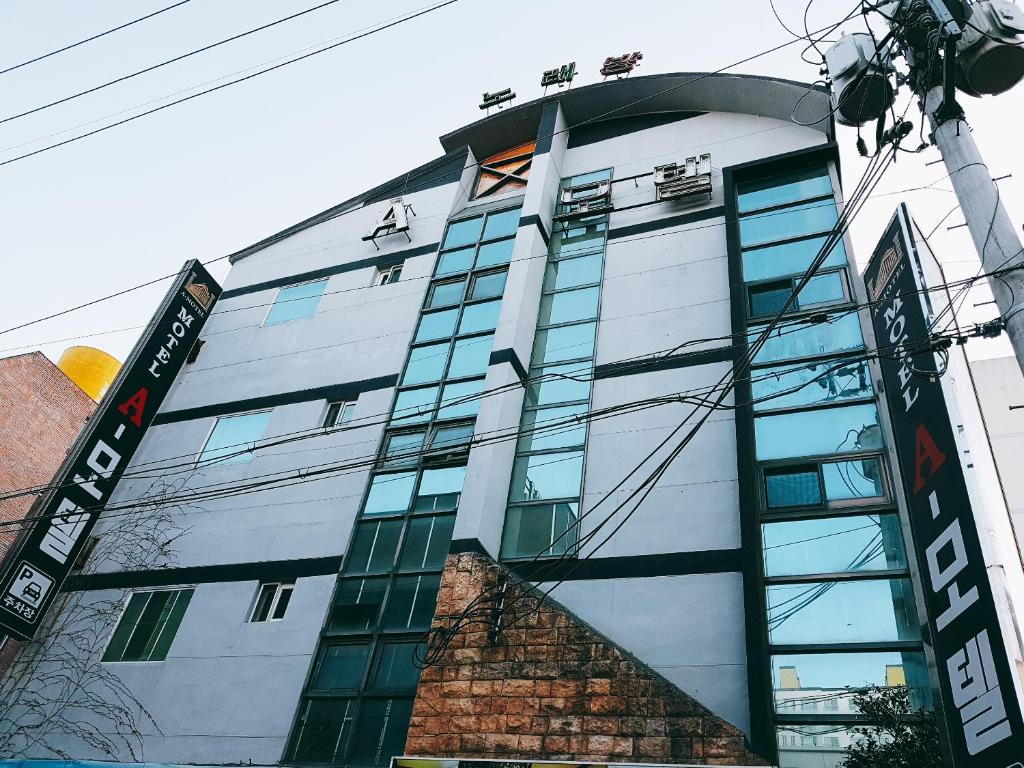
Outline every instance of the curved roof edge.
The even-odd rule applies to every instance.
[[[541,114],[546,104],[560,103],[568,125],[572,127],[625,117],[657,113],[701,112],[728,112],[750,114],[797,122],[820,131],[831,141],[834,131],[828,88],[823,86],[767,76],[739,74],[681,72],[614,79],[561,91],[505,109],[461,127],[439,138],[446,154],[421,166],[229,255],[230,264],[301,231],[358,207],[399,194],[415,191],[457,179],[461,173],[468,147],[478,159],[536,138]],[[410,188],[404,182],[410,175],[419,178],[419,183]]]
[[[565,90],[500,111],[450,132],[439,138],[446,152],[468,144],[477,157],[485,157],[510,146],[522,138],[524,125],[536,125],[545,104],[559,102],[570,127],[624,117],[663,112],[731,112],[757,115],[805,124],[831,138],[834,133],[828,87],[767,76],[739,74],[682,72],[616,79]]]

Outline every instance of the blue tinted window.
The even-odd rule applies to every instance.
[[[264,322],[265,326],[282,323],[297,319],[313,316],[316,311],[327,284],[327,279],[315,282],[281,288]]]
[[[426,512],[447,511],[457,509],[466,474],[466,466],[461,466],[424,470],[418,491],[415,507],[415,512]]]
[[[516,459],[513,472],[511,501],[526,501],[575,497],[579,496],[582,478],[583,462],[583,454],[580,450],[562,453],[554,453],[520,457]]]
[[[826,463],[822,465],[823,479],[826,491],[826,497],[831,501],[867,500],[884,498],[886,495],[880,459],[875,458],[866,458],[854,460]]]
[[[909,579],[876,580],[772,585],[767,588],[769,635],[772,644],[806,644],[916,640],[920,637],[912,588]]]
[[[760,461],[794,457],[851,452],[862,448],[869,440],[873,449],[877,440],[878,424],[877,410],[874,404],[867,403],[854,405],[810,411],[755,417],[756,456]]]
[[[907,563],[898,518],[894,513],[868,516],[849,516],[766,523],[762,527],[766,576],[779,576],[853,572],[907,568]]]
[[[451,379],[485,374],[488,365],[489,357],[493,343],[493,335],[487,335],[460,339],[455,342],[454,349],[446,378]]]
[[[871,686],[882,687],[905,684],[910,688],[915,707],[926,706],[930,703],[930,683],[924,654],[920,652],[864,652],[857,653],[797,654],[774,656],[772,660],[773,682],[777,712],[788,714],[797,714],[808,711],[802,708],[808,703],[815,704],[813,711],[818,713],[857,712],[851,700],[853,689]],[[792,687],[794,678],[800,685],[796,688]],[[816,695],[808,696],[806,691],[814,691]],[[805,725],[797,728],[803,734]],[[838,702],[828,696],[834,694]],[[845,733],[844,738],[849,739],[850,735]]]
[[[830,200],[823,200],[749,216],[739,219],[740,237],[741,245],[745,247],[815,233],[830,231],[837,222],[837,212],[834,202]]]
[[[740,212],[746,212],[820,196],[831,194],[832,190],[827,168],[815,167],[794,172],[738,184],[738,208]]]
[[[573,549],[578,538],[578,503],[559,502],[552,504],[537,504],[510,507],[507,512],[501,554],[505,558],[531,558],[541,555],[561,555]]]
[[[427,302],[426,307],[431,308],[461,303],[465,290],[466,281],[463,279],[455,281],[436,283],[431,287],[430,295]]]
[[[442,398],[442,406],[437,414],[439,419],[475,416],[479,410],[480,404],[479,394],[483,392],[484,382],[483,378],[472,381],[447,384],[443,387]]]
[[[251,450],[262,436],[270,420],[272,411],[219,417],[197,461],[224,464],[244,463],[251,461],[253,454]]]
[[[511,259],[514,243],[514,239],[510,239],[484,245],[480,247],[476,260],[476,268],[481,268],[509,263]]]
[[[500,299],[481,303],[469,305],[463,308],[462,318],[459,324],[458,332],[460,335],[492,330],[496,327],[500,313],[501,303]]]
[[[531,383],[527,390],[526,406],[538,406],[589,399],[592,376],[592,362],[586,362],[532,369],[530,373]]]
[[[576,226],[570,226],[555,235],[553,239],[551,251],[554,258],[562,259],[603,249],[605,242],[605,235],[608,224],[604,221],[590,222]]]
[[[363,511],[363,516],[404,513],[409,505],[416,478],[416,472],[405,472],[394,474],[379,474],[373,478]]]
[[[826,243],[827,237],[818,237],[775,246],[768,246],[742,252],[742,259],[744,280],[749,283],[779,277],[802,275],[810,266]],[[842,239],[836,241],[819,269],[835,266],[846,266],[847,258]]]
[[[829,273],[816,275],[810,279],[798,295],[797,303],[800,309],[846,301],[845,284],[842,271]]]
[[[447,360],[450,343],[445,342],[412,349],[402,381],[402,385],[411,385],[425,383],[439,380],[444,372],[444,367]]]
[[[563,261],[553,262],[548,265],[544,285],[545,290],[556,290],[598,283],[601,281],[603,254],[597,253]]]
[[[549,363],[584,357],[592,357],[594,353],[596,323],[591,322],[549,329],[537,332],[533,355],[534,363]]]
[[[845,361],[833,359],[802,364],[791,363],[771,368],[752,369],[751,374],[751,385],[755,411],[828,403],[872,395],[872,389],[870,372],[865,362],[854,360]]]
[[[479,238],[483,222],[483,217],[477,217],[475,218],[463,220],[449,224],[448,230],[441,248],[446,250],[475,243]]]
[[[755,364],[858,350],[863,347],[863,338],[857,313],[850,312],[831,316],[823,323],[809,324],[786,321],[781,323],[772,330],[766,342],[755,357]],[[751,343],[763,332],[764,326],[751,326],[748,331],[748,337]]]
[[[499,272],[475,276],[470,293],[469,300],[477,300],[490,298],[501,297],[503,293],[507,276],[507,271],[501,271]]]
[[[522,421],[522,435],[519,440],[518,451],[525,452],[562,448],[581,447],[586,439],[586,422],[587,405],[577,405],[549,408],[525,412]]]
[[[519,225],[521,208],[515,208],[509,210],[488,214],[482,239],[488,240],[501,237],[514,235],[517,230]]]
[[[456,308],[448,310],[423,314],[414,341],[416,343],[450,337],[454,334],[456,321],[460,311]]]
[[[467,271],[472,267],[476,248],[470,247],[441,254],[436,271],[436,275],[440,276]]]
[[[345,689],[358,688],[362,678],[369,652],[369,644],[330,645],[324,649],[311,688],[318,690]]]
[[[429,420],[437,399],[439,388],[436,386],[403,391],[399,393],[394,407],[392,420],[396,423],[415,423]]]
[[[547,295],[542,298],[538,324],[542,326],[591,319],[597,316],[599,296],[599,287],[593,287]]]
[[[792,284],[790,280],[760,284],[748,288],[749,302],[749,309],[751,316],[758,317],[763,316],[776,315],[785,308],[792,292]],[[796,310],[796,305],[794,301],[789,306],[790,310]]]
[[[392,434],[388,436],[385,448],[385,466],[389,468],[396,468],[416,463],[426,434],[422,431],[417,432]]]
[[[822,500],[820,482],[817,466],[797,467],[765,470],[764,477],[767,507],[771,508],[818,505]]]

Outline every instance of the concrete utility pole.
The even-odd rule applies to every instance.
[[[931,125],[933,142],[938,147],[997,304],[1020,368],[1024,371],[1024,268],[1024,247],[1001,200],[1000,193],[980,153],[955,93],[958,87],[973,95],[1002,92],[1020,80],[1022,62],[1015,48],[998,47],[1021,45],[1013,39],[1014,25],[1021,26],[1018,8],[1000,0],[967,5],[957,0],[904,0],[889,6],[896,11],[889,17],[894,38],[901,44],[911,65],[910,82]],[[969,70],[957,58],[962,50],[968,58]]]
[[[940,152],[985,273],[1001,272],[998,276],[989,275],[988,279],[1020,368],[1024,370],[1024,269],[1006,270],[1024,265],[1024,247],[1000,198],[999,190],[982,158],[969,125],[964,118],[938,119],[936,115],[943,103],[943,87],[935,85],[925,95],[925,107],[933,132],[933,139]]]

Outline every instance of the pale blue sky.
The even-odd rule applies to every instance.
[[[442,153],[436,137],[480,117],[480,92],[512,87],[523,101],[541,95],[540,72],[571,60],[577,61],[577,85],[596,82],[603,57],[641,49],[645,57],[637,74],[712,70],[790,39],[771,14],[767,0],[713,3],[634,0],[630,2],[549,0],[463,0],[448,8],[295,65],[36,157],[0,167],[0,266],[7,291],[0,305],[0,329],[175,271],[186,258],[212,259],[238,249]],[[193,0],[178,9],[45,61],[0,76],[0,119],[313,5],[317,0]],[[343,0],[334,6],[65,105],[0,125],[0,161],[41,145],[33,140],[140,105],[347,34],[427,4],[425,0],[403,0],[388,4]],[[172,0],[20,3],[0,0],[0,69],[170,4]],[[145,324],[165,287],[158,286],[0,338],[0,356],[41,348],[54,359],[72,343],[91,343],[124,358],[138,332],[105,333],[76,341],[57,340]],[[1024,214],[1024,167],[1016,122],[1024,111],[1024,85],[1001,97],[964,101],[994,175],[1014,174],[1000,189],[1018,227]],[[928,184],[944,175],[935,149],[917,156],[903,155],[879,188],[880,192]],[[801,61],[798,44],[732,70],[814,81],[818,69]],[[856,256],[864,261],[901,195],[873,199],[853,227]],[[943,226],[934,244],[954,280],[978,269],[965,227],[948,233]],[[927,232],[954,203],[952,194],[932,190],[904,195]],[[851,188],[865,162],[853,151],[854,131],[840,128],[845,180]],[[844,14],[852,4],[819,3],[810,14],[812,29]],[[799,25],[804,2],[781,0],[776,5],[792,26]],[[989,298],[982,289],[966,305]],[[213,273],[223,277],[227,262],[219,263]],[[977,341],[974,354],[988,354]],[[984,306],[977,317],[994,314]],[[957,212],[946,223],[963,221]]]

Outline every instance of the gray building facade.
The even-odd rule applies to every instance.
[[[606,81],[509,108],[440,137],[443,156],[233,255],[231,270],[196,357],[179,378],[96,531],[99,544],[68,591],[52,632],[86,641],[37,641],[21,657],[23,684],[6,704],[3,756],[215,764],[381,765],[404,751],[421,675],[412,650],[431,627],[448,557],[472,552],[540,585],[568,612],[744,736],[751,754],[783,766],[837,766],[856,719],[847,687],[907,684],[920,704],[931,702],[932,686],[885,420],[867,351],[872,345],[849,241],[843,236],[756,356],[747,360],[747,345],[783,305],[842,214],[843,201],[827,93],[815,86],[756,76],[675,74]],[[567,754],[520,740],[507,757],[564,759]],[[648,762],[706,762],[709,754],[658,754]],[[73,656],[76,690],[54,692]],[[50,695],[58,718],[31,702]],[[613,761],[618,753],[571,749]],[[434,756],[465,756],[458,745]]]

